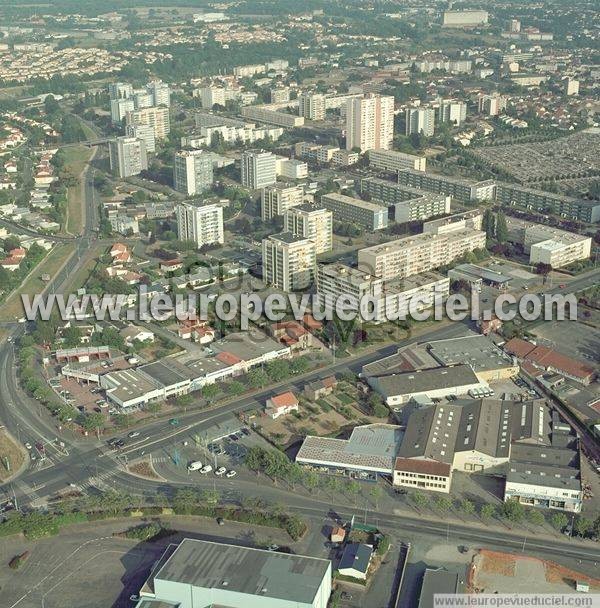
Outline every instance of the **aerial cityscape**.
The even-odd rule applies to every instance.
[[[433,608],[487,606],[600,607],[600,8],[597,2],[490,0],[0,0],[0,608]]]

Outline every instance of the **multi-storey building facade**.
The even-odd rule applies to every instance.
[[[279,234],[272,235],[262,240],[262,258],[263,280],[266,284],[284,291],[292,291],[309,288],[313,283],[316,265],[316,258],[315,243],[309,239],[294,235],[289,232],[283,232]]]
[[[169,109],[165,107],[151,107],[127,112],[126,117],[126,125],[148,125],[153,127],[156,141],[166,139],[170,131],[170,122]]]
[[[256,189],[263,188],[276,182],[276,165],[277,163],[276,156],[270,152],[262,150],[247,150],[242,153],[241,160],[241,180],[243,185],[249,188]]]
[[[407,108],[405,111],[405,134],[408,136],[412,134],[421,134],[427,137],[430,137],[434,135],[435,127],[435,110],[432,108]]]
[[[368,157],[370,166],[381,170],[395,173],[399,170],[404,169],[410,169],[418,171],[426,171],[426,157],[403,153],[391,150],[377,149],[379,150],[369,150]]]
[[[148,168],[147,156],[145,142],[141,139],[130,137],[119,137],[109,142],[109,150],[110,166],[112,171],[121,178],[136,175]]]
[[[427,233],[406,237],[385,243],[362,249],[358,251],[358,268],[364,271],[387,280],[396,278],[400,279],[431,270],[447,264],[469,252],[485,247],[486,237],[485,232],[469,229],[439,235]]]
[[[380,230],[388,226],[388,211],[387,207],[340,194],[336,193],[329,194],[324,194],[321,199],[321,204],[326,208],[333,212],[333,216],[336,221],[350,223],[356,223],[365,227],[369,230]]]
[[[304,191],[302,186],[297,186],[286,183],[277,183],[267,186],[262,190],[261,197],[261,217],[263,221],[268,221],[277,216],[282,216],[288,209],[303,204]]]
[[[303,93],[298,97],[299,109],[299,115],[304,117],[306,119],[316,121],[324,120],[326,112],[325,99],[325,95],[317,93]]]
[[[126,136],[137,138],[144,140],[146,147],[146,151],[149,153],[155,153],[155,136],[153,127],[149,125],[128,125],[126,128]]]
[[[366,194],[374,201],[384,203],[393,213],[393,220],[399,223],[421,220],[450,212],[450,197],[442,194],[437,194],[405,186],[388,180],[377,178],[366,178],[361,181],[361,193]]]
[[[213,204],[209,205],[199,206],[187,203],[182,203],[176,207],[176,213],[178,233],[178,239],[186,241],[191,241],[195,242],[198,249],[203,246],[217,243],[221,245],[224,241],[223,220],[223,211],[221,206]]]
[[[459,178],[407,169],[403,169],[398,172],[398,183],[429,191],[447,195],[461,202],[490,200],[494,200],[496,193],[496,186],[495,182],[491,180],[487,180],[479,182],[472,182],[468,180]]]
[[[390,149],[392,144],[394,129],[394,98],[390,96],[381,96],[369,94],[364,97],[348,99],[346,107],[346,150],[359,149],[361,153],[371,149]]]
[[[284,214],[284,231],[290,232],[296,236],[307,238],[311,240],[315,243],[315,253],[318,255],[332,250],[333,244],[333,216],[332,212],[324,208],[319,208],[309,205],[303,204],[298,206],[294,206],[287,209]]]
[[[211,187],[213,182],[213,165],[211,155],[201,150],[195,150],[193,151],[180,151],[175,154],[173,167],[174,185],[175,190],[189,196],[200,194]]]

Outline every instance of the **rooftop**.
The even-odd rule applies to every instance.
[[[398,426],[385,424],[372,424],[355,428],[348,440],[311,436],[306,437],[296,457],[297,461],[304,462],[311,462],[375,470],[391,473],[396,455],[402,439],[402,432]]]
[[[237,593],[307,604],[312,602],[323,580],[328,574],[331,565],[328,560],[205,541],[185,538],[179,546],[154,577],[156,581],[171,581],[190,585],[195,587],[219,590],[224,593]]]

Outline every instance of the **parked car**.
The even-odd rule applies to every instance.
[[[131,431],[128,435],[129,438],[135,438],[139,436],[140,436],[140,432],[136,431]]]
[[[200,470],[204,467],[201,461],[193,461],[188,464],[187,469],[189,471],[193,471]]]
[[[231,470],[227,472],[226,475],[227,478],[231,478],[237,475],[237,472],[235,470]]]
[[[227,471],[228,470],[224,467],[220,467],[215,471],[215,475],[217,476],[221,476],[224,475]]]
[[[208,464],[201,468],[200,473],[202,474],[206,474],[210,473],[213,469],[213,467],[212,466]]]
[[[171,418],[170,420],[169,418],[169,424],[172,426],[176,426],[180,424],[179,419],[175,418]]]

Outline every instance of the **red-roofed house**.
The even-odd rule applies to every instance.
[[[434,460],[414,458],[404,458],[398,457],[395,461],[393,476],[393,487],[399,487],[422,488],[422,489],[445,493],[449,494],[452,474],[452,468],[450,464]]]
[[[537,346],[529,342],[516,338],[512,338],[504,347],[506,352],[526,361],[537,368],[558,373],[583,384],[588,385],[593,381],[596,374],[593,368],[579,361],[545,346]]]
[[[272,397],[266,401],[265,413],[273,419],[276,419],[281,416],[290,413],[290,412],[299,410],[299,402],[295,395],[289,391]]]
[[[113,263],[126,263],[130,262],[132,258],[131,253],[126,245],[122,243],[115,243],[110,250],[110,254],[113,260]]]
[[[312,334],[304,327],[296,321],[283,321],[285,322],[274,323],[269,326],[269,334],[293,350],[304,350],[312,346]]]
[[[238,364],[242,363],[242,359],[231,353],[227,351],[222,351],[216,355],[216,358],[223,363],[232,366],[238,365]]]
[[[307,313],[303,317],[302,323],[308,330],[312,332],[320,330],[323,326],[322,322],[317,320],[311,315]]]

